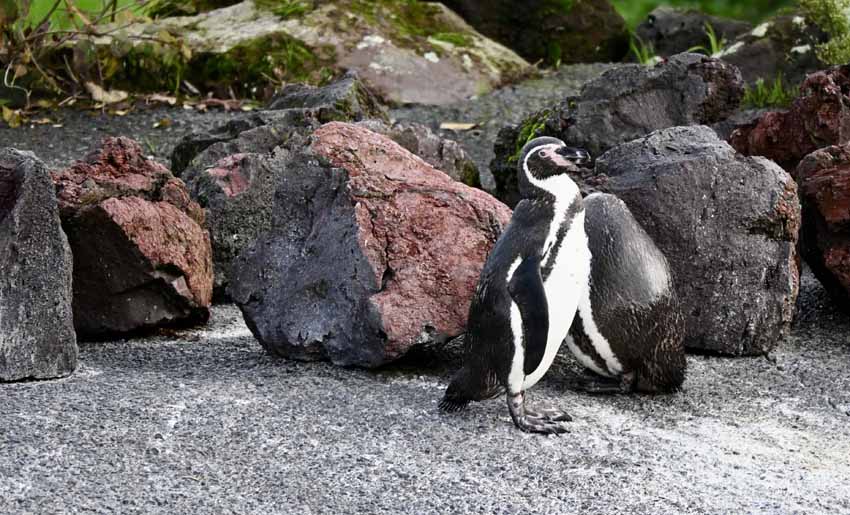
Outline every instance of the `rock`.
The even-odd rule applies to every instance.
[[[806,262],[823,286],[845,311],[850,311],[850,145],[846,144],[839,146],[832,146],[818,150],[803,158],[796,170],[795,177],[800,185],[803,208],[803,221],[801,233],[801,252]]]
[[[641,139],[620,145],[600,156],[596,163],[596,172],[606,178],[603,189],[620,197],[651,236],[670,262],[686,319],[686,347],[732,355],[755,355],[769,352],[790,330],[799,284],[799,272],[796,251],[800,220],[800,211],[796,184],[787,173],[767,159],[742,156],[724,142],[707,126],[690,126],[659,130]]]
[[[234,266],[229,292],[241,309],[253,334],[270,353],[297,359],[329,359],[336,364],[375,367],[399,358],[414,346],[452,337],[464,332],[468,306],[486,256],[510,217],[509,209],[485,193],[456,182],[385,137],[354,125],[335,122],[322,126],[312,137],[312,144],[286,157],[285,175],[278,184],[270,229],[242,252]]]
[[[531,62],[544,61],[548,64],[592,62],[618,62],[625,56],[629,47],[629,36],[625,21],[608,0],[586,0],[574,2],[566,2],[558,0],[531,0],[523,2],[521,8],[512,0],[443,0],[444,4],[459,14],[481,33],[509,47]]]
[[[327,123],[333,121],[359,121],[369,119],[374,119],[387,121],[386,109],[371,90],[361,81],[356,73],[349,72],[342,78],[323,87],[316,87],[305,84],[289,84],[280,91],[268,102],[267,109],[271,110],[288,109],[309,109],[315,112],[317,119],[322,123]]]
[[[388,137],[435,168],[445,173],[455,180],[470,186],[480,188],[482,184],[478,169],[476,165],[457,142],[449,139],[445,139],[436,134],[428,127],[417,123],[399,123],[388,125],[378,121],[365,121],[357,125]]]
[[[636,34],[644,44],[651,44],[657,55],[668,56],[688,51],[693,48],[700,46],[709,47],[709,41],[706,30],[706,24],[710,25],[718,38],[729,42],[752,29],[752,25],[747,22],[709,15],[695,9],[684,9],[665,6],[658,6],[647,17],[636,29]]]
[[[683,125],[716,123],[726,118],[738,108],[743,91],[741,76],[735,68],[721,61],[698,54],[685,53],[677,55],[653,67],[634,64],[615,68],[584,85],[578,97],[568,97],[559,104],[531,115],[518,126],[507,126],[500,131],[494,148],[496,156],[490,166],[496,181],[496,197],[513,207],[519,199],[516,183],[516,159],[521,148],[531,138],[544,135],[557,137],[568,144],[589,150],[592,156],[597,156],[620,143],[636,139],[658,129]]]
[[[317,83],[344,70],[354,70],[379,96],[392,103],[444,104],[481,94],[533,72],[532,66],[513,52],[479,34],[454,13],[438,3],[402,1],[356,0],[275,3],[246,0],[237,4],[192,16],[167,18],[103,28],[101,36],[92,38],[82,33],[64,46],[67,53],[72,45],[76,75],[83,80],[100,81],[99,70],[107,70],[103,78],[105,87],[141,90],[171,90],[180,76],[188,80],[203,93],[210,91],[224,97],[235,94],[266,99],[271,96],[274,84],[297,82]],[[145,36],[157,34],[157,40]],[[85,56],[97,57],[97,63]]]
[[[76,369],[78,352],[72,313],[72,259],[66,236],[61,227],[52,183],[45,165],[32,154],[4,148],[0,153],[0,271],[0,381],[59,378],[69,375]]]
[[[752,85],[760,78],[770,85],[780,74],[786,84],[797,85],[809,74],[824,67],[815,54],[815,45],[828,40],[826,34],[814,24],[797,14],[783,14],[772,18],[728,43],[724,50],[715,56],[738,67],[745,82]]]
[[[191,199],[184,184],[161,165],[144,157],[140,145],[127,138],[107,138],[83,160],[54,175],[63,227],[68,235],[74,259],[74,324],[80,337],[99,337],[115,333],[123,333],[175,323],[193,323],[207,320],[212,291],[213,275],[209,235],[204,228],[204,211]]]
[[[801,87],[800,95],[787,111],[769,112],[754,122],[743,125],[734,131],[729,139],[730,144],[742,154],[765,156],[775,161],[791,173],[803,157],[817,149],[832,145],[839,145],[850,141],[850,65],[843,65],[809,75]]]

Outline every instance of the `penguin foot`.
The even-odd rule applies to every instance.
[[[549,408],[538,411],[526,410],[524,404],[524,396],[521,392],[520,394],[508,394],[507,399],[508,407],[513,421],[518,428],[525,432],[544,434],[560,434],[568,432],[569,429],[566,423],[572,420],[568,414],[560,410]]]
[[[588,375],[576,376],[567,381],[566,385],[568,389],[579,392],[595,395],[628,394],[633,392],[634,388],[634,379],[633,374],[626,374],[619,379],[610,378],[594,375],[592,376]]]

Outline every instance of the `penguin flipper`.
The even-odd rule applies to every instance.
[[[522,318],[524,338],[524,372],[527,376],[537,369],[542,360],[545,353],[548,337],[549,326],[548,313],[548,303],[541,273],[541,255],[526,257],[516,269],[508,285],[508,290],[513,300],[518,307]]]

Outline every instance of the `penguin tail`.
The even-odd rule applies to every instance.
[[[453,413],[461,411],[467,407],[470,401],[466,400],[460,400],[452,399],[445,397],[439,402],[439,408],[442,412],[449,413]]]

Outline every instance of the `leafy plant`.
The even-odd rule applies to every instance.
[[[718,37],[711,23],[705,22],[704,26],[705,28],[705,33],[708,39],[709,43],[708,47],[702,45],[693,47],[687,50],[690,52],[702,52],[710,56],[717,57],[725,50],[727,41],[723,37]]]
[[[745,87],[744,95],[742,100],[742,104],[747,107],[753,108],[786,107],[799,95],[799,88],[785,83],[783,77],[780,73],[770,84],[766,83],[763,78],[758,79],[753,87]]]
[[[654,65],[659,60],[651,43],[645,43],[640,37],[633,33],[629,45],[631,54],[634,56],[638,63],[648,66]]]
[[[799,0],[800,6],[806,18],[813,22],[830,36],[829,41],[815,46],[816,56],[824,63],[832,65],[842,64],[850,61],[850,0]]]

